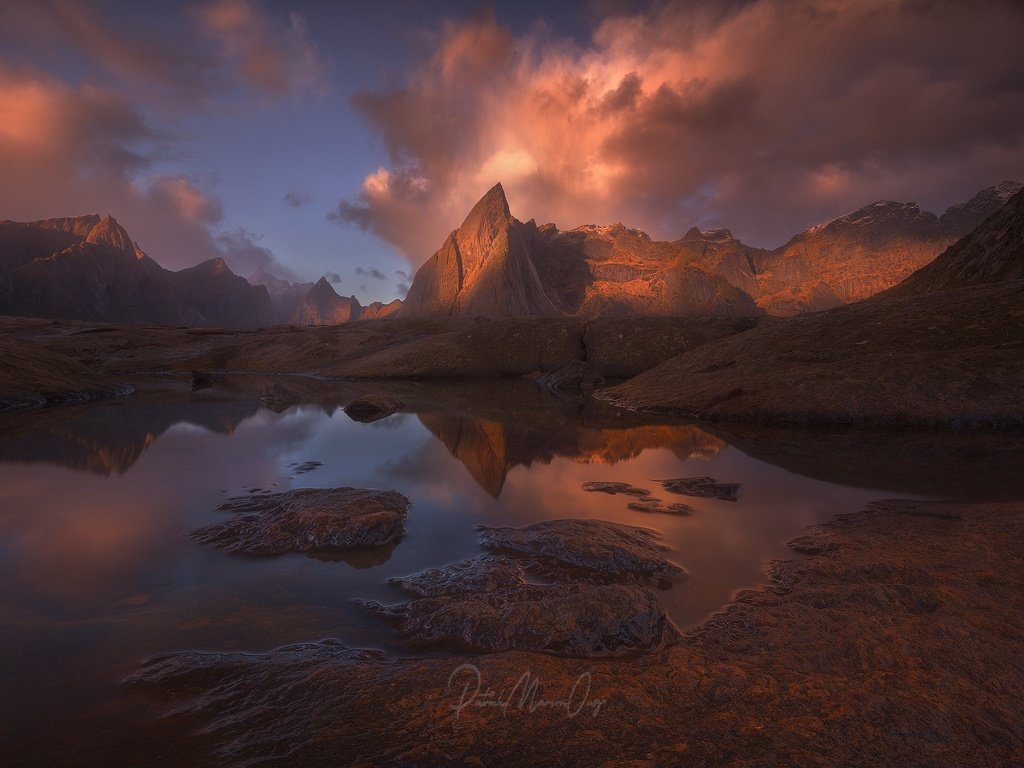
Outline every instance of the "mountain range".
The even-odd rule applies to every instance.
[[[858,301],[890,288],[927,263],[1004,204],[1022,185],[1005,181],[949,208],[942,216],[922,211],[917,204],[879,201],[830,222],[807,229],[773,251],[749,246],[736,239],[727,228],[705,231],[693,227],[678,241],[653,241],[645,232],[618,224],[603,226],[587,225],[563,232],[551,224],[523,223],[512,216],[502,186],[498,183],[476,204],[462,224],[416,274],[400,316],[475,315],[502,316],[711,315],[796,314]]]
[[[586,225],[562,232],[553,224],[522,223],[512,215],[500,182],[488,191],[415,276],[406,299],[362,306],[355,296],[341,297],[324,277],[315,283],[292,283],[262,268],[247,279],[233,273],[223,259],[213,259],[174,273],[147,256],[113,217],[94,215],[26,222],[0,221],[0,314],[119,323],[246,328],[276,325],[328,325],[383,317],[468,316],[510,317],[523,316],[716,316],[791,315],[859,301],[892,288],[937,256],[1006,203],[1022,186],[1010,181],[983,190],[939,216],[922,210],[917,204],[880,201],[800,233],[773,251],[746,245],[724,228],[703,231],[694,226],[676,241],[655,241],[642,231],[621,225]],[[934,279],[955,280],[954,276],[937,266]]]

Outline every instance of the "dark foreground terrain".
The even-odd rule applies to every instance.
[[[174,713],[165,722],[166,730],[203,727],[192,747],[215,750],[223,764],[242,765],[272,757],[297,765],[558,765],[587,766],[752,765],[1006,766],[1024,761],[1024,661],[1018,651],[1024,641],[1024,504],[958,504],[891,501],[817,529],[791,546],[812,557],[774,564],[767,588],[741,593],[730,608],[661,652],[635,658],[575,659],[521,652],[398,661],[324,641],[256,655],[188,652],[152,659],[127,683],[141,695],[165,700]],[[170,743],[157,747],[165,761],[181,753]]]

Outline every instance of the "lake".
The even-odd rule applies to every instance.
[[[685,632],[723,608],[737,591],[763,584],[772,559],[800,557],[785,545],[812,525],[890,497],[1022,498],[1020,435],[709,427],[623,413],[597,403],[556,399],[528,381],[460,385],[392,384],[390,392],[407,403],[407,410],[372,424],[354,423],[339,408],[358,386],[318,382],[302,404],[274,413],[252,396],[259,382],[240,379],[235,387],[197,392],[147,390],[125,400],[0,416],[0,737],[5,765],[134,763],[170,747],[172,736],[159,733],[157,719],[167,704],[139,699],[118,684],[148,656],[185,649],[262,651],[286,644],[332,637],[350,646],[379,648],[394,656],[424,653],[398,642],[390,626],[367,615],[357,599],[399,602],[403,596],[387,579],[480,554],[477,525],[524,525],[556,518],[592,518],[655,528],[689,577],[658,593],[676,627]],[[230,497],[298,488],[339,486],[395,489],[413,500],[404,537],[391,548],[349,556],[292,554],[270,559],[233,556],[189,539],[192,529],[224,518],[215,507]],[[667,503],[687,502],[695,512],[683,517],[632,511],[627,496],[585,492],[581,486],[588,481],[621,481],[645,488]],[[664,491],[657,480],[703,475],[742,485],[736,502],[678,496]]]

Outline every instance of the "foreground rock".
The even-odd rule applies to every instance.
[[[725,501],[737,501],[740,484],[736,483],[720,483],[709,477],[696,477],[692,478],[680,478],[661,481],[662,486],[669,492],[682,495],[705,498],[712,498]]]
[[[701,765],[740,768],[753,765],[848,766],[998,766],[1019,764],[1024,742],[1018,714],[1024,701],[1024,622],[1019,585],[1024,579],[1024,504],[951,505],[916,502],[880,505],[810,533],[826,554],[773,565],[769,587],[740,594],[733,606],[684,639],[659,653],[604,662],[517,652],[450,658],[386,660],[380,653],[352,650],[333,642],[291,646],[268,653],[179,653],[150,660],[129,681],[134,690],[158,696],[175,710],[161,725],[180,724],[183,733],[202,732],[214,754],[208,764],[238,766],[261,760],[308,766],[502,765],[514,768],[539,765],[650,766]],[[534,706],[540,701],[572,701],[572,718],[567,706]]]
[[[555,585],[526,585],[459,597],[425,598],[401,605],[375,608],[381,615],[395,622],[401,634],[425,644],[466,651],[485,652],[524,650],[576,657],[588,657],[647,650],[660,646],[667,636],[675,636],[660,602],[651,590],[632,585],[559,584]]]
[[[368,395],[355,399],[345,406],[344,411],[353,421],[364,423],[370,423],[391,416],[403,407],[403,403],[393,398],[380,395]]]
[[[276,555],[291,551],[341,550],[382,547],[395,541],[404,533],[404,524],[410,504],[406,497],[396,492],[340,487],[332,489],[301,489],[280,493],[234,498],[217,508],[222,511],[239,513],[232,519],[198,529],[191,534],[193,538],[233,553],[252,555]]]
[[[525,528],[482,528],[481,545],[493,551],[512,553],[527,557],[545,569],[581,571],[589,575],[613,579],[631,578],[658,580],[684,575],[683,569],[667,560],[663,554],[668,548],[660,543],[658,533],[649,529],[596,520],[553,520],[535,524]]]
[[[539,585],[527,583],[519,565],[502,556],[486,556],[442,569],[433,569],[397,582],[422,598],[390,607],[370,602],[369,609],[395,623],[400,634],[421,644],[479,652],[524,650],[576,657],[587,657],[650,650],[677,636],[654,592],[635,585],[568,583]]]

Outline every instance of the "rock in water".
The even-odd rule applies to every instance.
[[[287,389],[277,384],[272,384],[264,389],[260,396],[260,399],[268,409],[278,413],[282,412],[296,403],[298,399],[294,393]]]
[[[644,501],[632,502],[627,505],[629,509],[646,513],[657,513],[674,515],[679,516],[688,516],[693,512],[693,508],[688,505],[679,503],[666,505],[656,499],[652,501]]]
[[[343,410],[354,422],[369,423],[391,416],[403,407],[403,403],[393,398],[380,395],[367,395],[351,401]]]
[[[420,597],[440,597],[494,591],[498,589],[521,586],[527,583],[524,570],[518,562],[504,555],[485,554],[478,557],[439,568],[431,568],[409,576],[392,578],[388,582],[398,586],[404,591]]]
[[[341,487],[332,489],[299,489],[281,493],[233,498],[217,508],[222,511],[239,513],[233,519],[198,529],[191,534],[193,538],[233,553],[253,555],[276,555],[291,551],[343,550],[384,546],[397,540],[404,532],[404,524],[410,504],[408,498],[394,491],[386,491]]]
[[[647,580],[658,580],[684,575],[684,570],[666,559],[663,554],[668,548],[658,542],[659,534],[649,529],[596,520],[555,520],[538,523],[524,528],[482,528],[481,543],[485,548],[495,551],[514,553],[534,559],[542,566],[559,570],[575,570],[606,578],[635,578]]]
[[[697,477],[693,478],[680,478],[661,481],[662,486],[668,491],[676,494],[696,497],[711,498],[727,501],[737,501],[740,484],[736,483],[719,483],[711,477]]]
[[[590,492],[601,492],[611,495],[622,494],[644,498],[649,496],[649,490],[636,487],[627,483],[619,482],[590,481],[582,484],[582,490]]]

